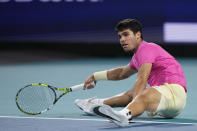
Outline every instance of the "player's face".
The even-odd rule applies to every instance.
[[[130,52],[128,51],[136,52],[137,49],[139,44],[140,32],[139,32],[135,34],[129,29],[125,29],[125,30],[118,32],[119,40],[120,38],[120,43],[125,52]]]

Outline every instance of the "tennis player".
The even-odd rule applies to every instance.
[[[92,82],[97,82],[103,80],[120,80],[125,79],[137,73],[137,78],[134,84],[133,88],[119,95],[109,98],[103,99],[93,98],[82,100],[77,99],[75,103],[78,107],[88,114],[97,115],[110,119],[115,123],[120,126],[127,126],[132,118],[138,116],[147,111],[149,116],[159,115],[168,118],[173,118],[177,116],[183,109],[186,103],[187,92],[185,76],[180,64],[178,63],[176,59],[161,47],[154,43],[150,43],[143,40],[142,31],[142,27],[139,21],[132,19],[125,19],[116,24],[116,30],[118,34],[120,40],[120,44],[125,52],[133,52],[134,54],[129,64],[124,66],[109,70],[102,71],[93,73],[84,83],[84,89],[90,89],[95,86],[88,84]],[[113,109],[112,107],[125,107],[119,111]],[[146,87],[148,83],[151,87]]]

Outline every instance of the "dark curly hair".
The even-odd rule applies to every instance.
[[[115,28],[116,32],[119,32],[124,30],[129,29],[135,34],[138,32],[142,33],[141,34],[141,38],[143,39],[142,32],[142,26],[140,22],[138,20],[134,19],[125,19],[123,20],[122,20],[117,24]]]

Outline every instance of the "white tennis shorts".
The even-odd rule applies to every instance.
[[[161,98],[160,103],[157,108],[156,112],[153,114],[157,114],[159,115],[167,118],[171,118],[175,117],[180,114],[180,113],[184,108],[186,104],[186,101],[187,95],[184,89],[181,85],[177,84],[170,84],[166,83],[164,85],[158,86],[156,86],[152,87],[154,88],[161,93]]]

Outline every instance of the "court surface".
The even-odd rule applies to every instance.
[[[144,130],[151,130],[158,129],[162,131],[165,130],[175,130],[184,131],[182,130],[192,131],[197,129],[197,107],[196,103],[197,95],[196,81],[197,75],[197,59],[183,58],[177,60],[181,63],[186,76],[188,89],[187,104],[183,112],[177,117],[173,119],[165,119],[158,117],[152,119],[147,117],[145,112],[142,116],[134,119],[134,123],[131,123],[128,127],[120,128],[104,119],[99,117],[86,115],[74,105],[74,99],[82,99],[96,96],[100,98],[109,97],[118,94],[131,88],[135,81],[136,75],[125,80],[119,81],[100,81],[94,89],[86,91],[80,90],[82,91],[73,92],[66,95],[56,103],[56,105],[49,111],[41,115],[31,116],[21,113],[17,108],[15,102],[15,96],[18,89],[29,83],[41,82],[63,88],[82,83],[89,75],[96,71],[109,69],[128,64],[131,58],[98,58],[92,59],[85,58],[83,59],[69,59],[42,61],[13,63],[1,64],[0,69],[1,74],[0,77],[1,88],[0,95],[0,131],[13,131],[18,130],[23,131],[27,130],[32,131],[34,130],[39,131],[52,131],[79,130],[83,131],[106,130],[122,130],[126,131],[131,130],[135,130],[139,131]],[[115,109],[119,110],[122,108],[117,108]]]

